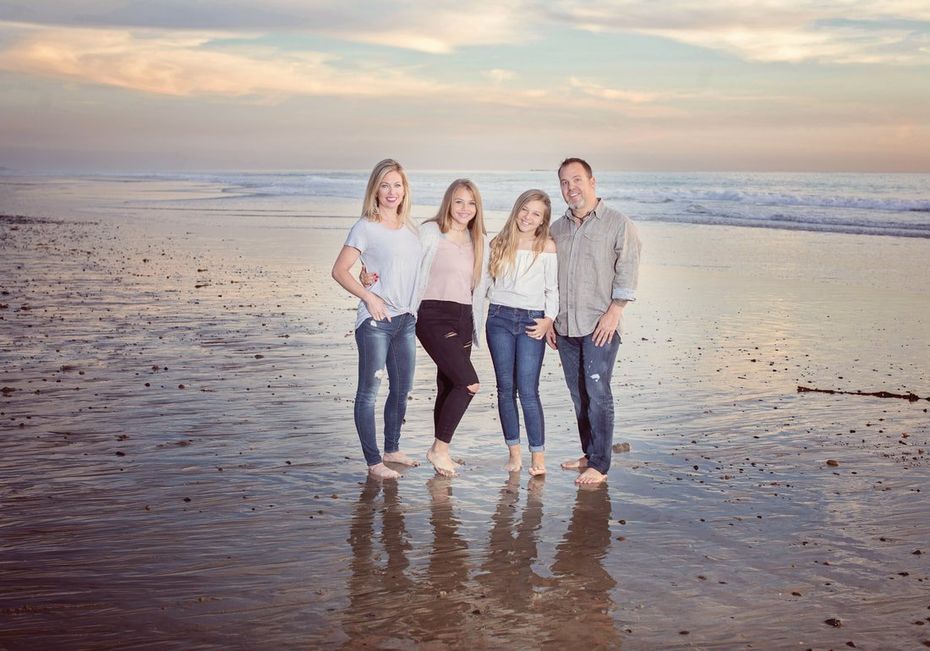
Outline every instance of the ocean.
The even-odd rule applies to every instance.
[[[926,238],[930,237],[930,174],[772,173],[686,173],[596,172],[599,196],[638,221],[651,221]],[[150,208],[205,209],[242,213],[297,216],[307,213],[308,206],[321,200],[340,217],[357,216],[369,171],[277,171],[273,172],[212,172],[82,176],[88,180],[183,183],[220,188],[221,196],[158,200]],[[478,184],[491,227],[501,224],[516,197],[526,189],[537,187],[551,194],[556,215],[564,209],[555,173],[551,169],[519,172],[409,171],[415,216],[422,219],[431,216],[449,183],[457,177],[469,177]]]

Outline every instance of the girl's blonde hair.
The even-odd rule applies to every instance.
[[[475,183],[468,179],[455,179],[446,190],[436,216],[429,220],[437,223],[442,233],[446,233],[451,229],[452,217],[452,207],[454,195],[457,190],[464,188],[471,192],[474,197],[476,208],[475,216],[469,223],[467,227],[470,233],[474,251],[474,262],[472,284],[473,290],[480,283],[482,274],[484,250],[484,237],[486,233],[483,217],[483,209],[481,195]]]
[[[536,228],[534,235],[533,250],[534,254],[533,263],[544,249],[549,238],[549,228],[551,217],[551,200],[546,192],[536,189],[531,189],[522,193],[515,202],[508,219],[501,231],[492,241],[490,247],[489,270],[490,276],[495,279],[504,275],[514,267],[520,232],[517,223],[518,216],[523,207],[531,201],[541,201],[545,206],[542,223]]]
[[[409,217],[411,202],[409,183],[405,170],[400,163],[393,159],[384,159],[375,165],[369,178],[363,204],[362,216],[370,221],[381,222],[381,217],[378,210],[378,190],[386,175],[394,170],[401,175],[404,192],[404,196],[397,208],[397,214],[400,221],[403,225],[415,229],[415,225],[410,222]]]

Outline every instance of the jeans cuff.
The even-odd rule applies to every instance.
[[[536,452],[543,452],[545,451],[545,447],[544,445],[534,446],[536,445],[531,445],[530,444],[529,449],[531,453]]]
[[[520,445],[520,441],[519,437],[518,439],[509,440],[505,438],[505,442],[508,447],[518,446]]]

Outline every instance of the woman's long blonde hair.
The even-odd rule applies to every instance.
[[[517,222],[518,216],[523,207],[531,201],[537,200],[543,202],[545,206],[542,223],[536,228],[534,235],[533,250],[534,254],[533,263],[544,249],[549,238],[549,228],[551,217],[551,200],[546,192],[536,189],[531,189],[522,193],[515,202],[508,219],[501,231],[492,241],[490,247],[489,270],[490,276],[495,279],[504,275],[514,267],[520,234]]]
[[[476,206],[476,214],[467,227],[470,233],[474,251],[474,262],[472,284],[473,290],[480,283],[482,274],[484,250],[484,237],[486,233],[483,217],[483,209],[481,195],[475,183],[468,179],[459,178],[452,182],[445,192],[436,216],[429,220],[437,223],[442,233],[446,233],[451,229],[452,215],[452,205],[455,192],[461,188],[465,188],[473,194]]]
[[[404,196],[397,208],[397,215],[402,224],[415,230],[415,226],[409,219],[411,202],[409,182],[405,171],[401,164],[393,159],[384,159],[375,165],[368,180],[362,212],[362,216],[370,221],[381,222],[381,217],[378,210],[378,190],[385,176],[393,170],[401,175],[404,192]]]

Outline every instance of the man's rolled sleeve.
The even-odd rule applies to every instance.
[[[642,245],[638,235],[637,226],[631,221],[625,218],[623,226],[618,230],[615,251],[617,256],[614,268],[614,275],[611,298],[615,300],[635,301],[635,294],[638,283],[639,262]]]

